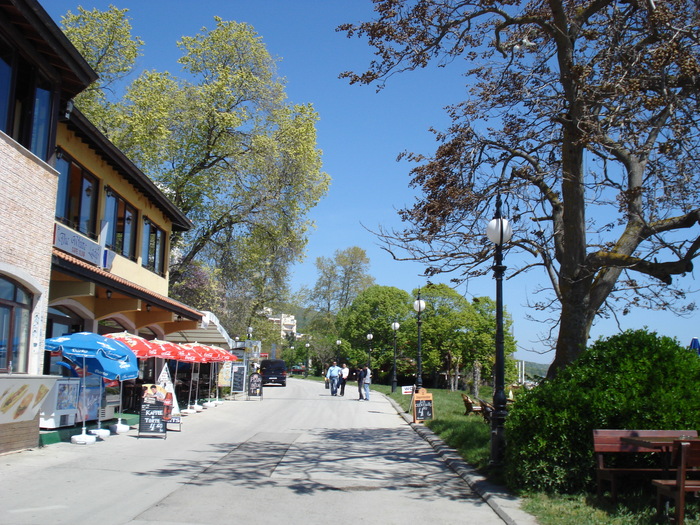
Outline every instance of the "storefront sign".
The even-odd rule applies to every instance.
[[[68,253],[93,264],[100,267],[103,263],[102,257],[104,249],[97,243],[83,236],[77,232],[61,224],[56,223],[55,227],[54,246]]]

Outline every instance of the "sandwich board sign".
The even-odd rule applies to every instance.
[[[415,393],[412,400],[413,416],[413,422],[415,423],[433,419],[434,415],[433,402],[433,396],[424,389],[420,389],[417,393]]]

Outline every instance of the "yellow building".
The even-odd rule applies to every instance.
[[[103,333],[127,331],[149,338],[188,340],[196,333],[201,342],[231,348],[232,342],[214,314],[197,310],[168,297],[171,233],[187,230],[193,225],[165,194],[75,108],[72,99],[98,77],[36,0],[0,0],[0,209],[0,453],[36,446],[39,440],[39,414],[44,396],[60,375],[59,357],[43,351],[45,338],[81,331]],[[152,378],[161,364],[149,359],[141,374]]]

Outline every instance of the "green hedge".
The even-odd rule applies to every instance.
[[[573,493],[591,489],[595,478],[592,444],[592,430],[598,428],[623,429],[700,429],[700,359],[696,353],[680,346],[676,340],[642,330],[636,330],[599,340],[585,351],[577,361],[559,373],[555,379],[545,381],[534,389],[519,396],[509,413],[506,425],[506,469],[508,482],[513,488],[562,493]]]

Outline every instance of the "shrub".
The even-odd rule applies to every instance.
[[[529,489],[546,492],[573,493],[591,488],[595,477],[592,443],[592,430],[596,428],[627,429],[700,429],[700,358],[693,352],[680,346],[676,340],[642,330],[630,330],[606,339],[599,339],[581,355],[577,361],[534,389],[521,395],[510,411],[506,423],[506,470],[508,482],[514,489]]]

